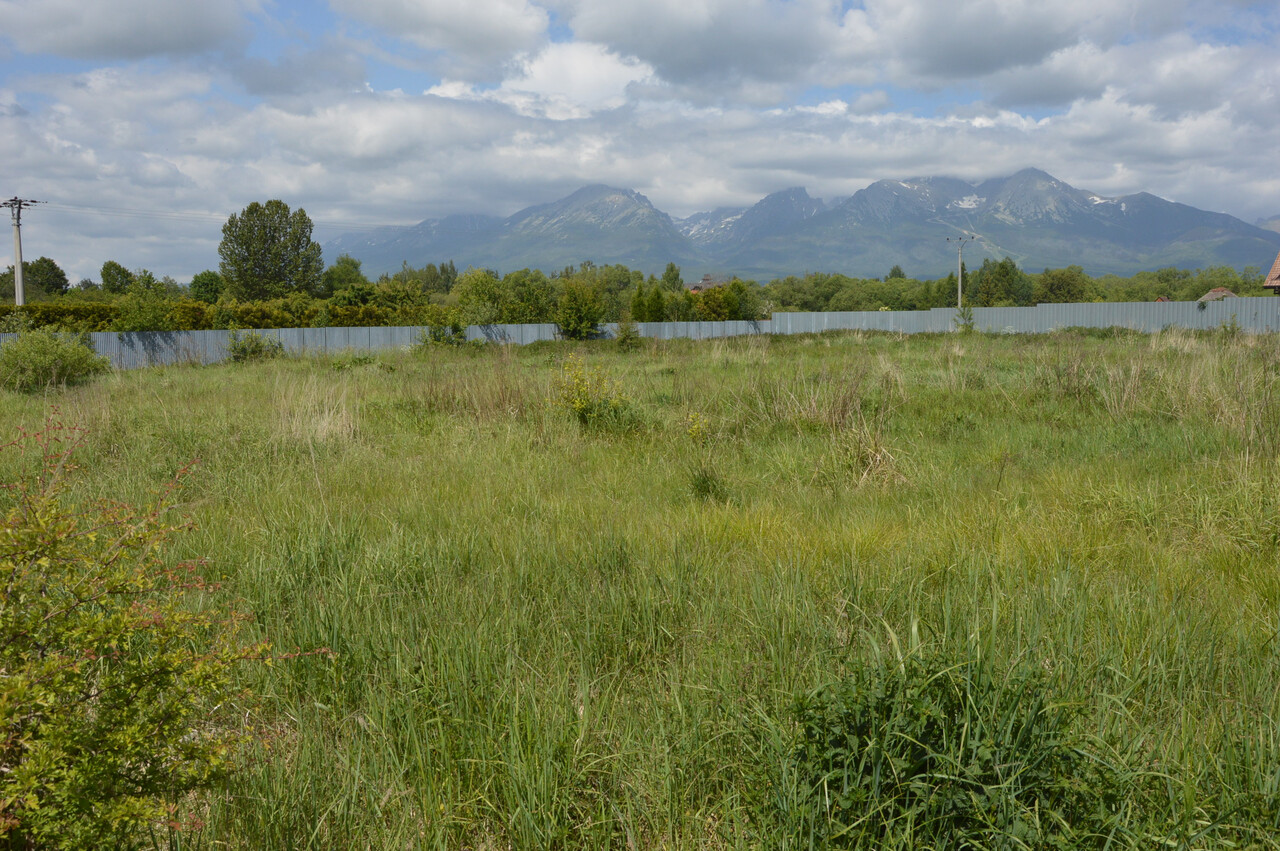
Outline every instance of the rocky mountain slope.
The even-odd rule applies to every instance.
[[[797,187],[774,193],[747,209],[718,209],[675,221],[636,191],[591,185],[555,202],[528,208],[505,219],[479,215],[427,220],[415,226],[340,237],[324,246],[328,259],[347,252],[363,261],[367,272],[395,271],[406,261],[415,266],[451,259],[459,266],[488,266],[504,272],[529,266],[551,272],[589,259],[598,264],[620,263],[656,274],[671,260],[681,266],[687,281],[707,272],[766,280],[810,270],[880,278],[895,264],[917,278],[943,276],[955,266],[955,248],[945,237],[968,235],[977,237],[965,254],[968,265],[1008,255],[1029,271],[1078,264],[1091,274],[1124,274],[1167,266],[1194,268],[1213,265],[1269,267],[1280,248],[1280,234],[1225,214],[1203,211],[1143,193],[1113,199],[1073,187],[1041,171],[1031,169],[975,184],[947,177],[879,181],[830,206]]]

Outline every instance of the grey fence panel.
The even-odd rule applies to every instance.
[[[390,329],[393,347],[398,348],[409,348],[416,344],[421,340],[424,333],[424,329],[418,326],[397,326]]]
[[[345,348],[349,348],[353,350],[367,350],[371,348],[370,344],[371,342],[370,329],[365,327],[350,327],[346,329],[347,337]]]
[[[301,354],[309,351],[306,332],[312,329],[296,328],[277,330],[277,338],[282,344],[286,352],[292,354]]]
[[[643,336],[664,340],[674,339],[676,336],[676,323],[670,322],[649,322],[645,323],[639,323]]]
[[[974,327],[984,331],[1016,333],[1044,333],[1068,327],[1106,328],[1116,326],[1151,333],[1174,327],[1205,331],[1232,325],[1245,332],[1280,333],[1280,297],[1247,297],[1208,302],[1058,304],[1030,307],[974,308]],[[640,336],[656,339],[707,339],[760,334],[798,334],[837,330],[887,331],[901,333],[937,333],[956,330],[957,311],[953,308],[936,308],[926,311],[778,312],[770,320],[754,321],[638,323]],[[183,363],[217,363],[227,358],[230,332],[223,330],[158,332],[98,332],[88,335],[95,350],[120,369]],[[290,353],[331,353],[350,349],[371,350],[413,346],[427,330],[416,325],[372,328],[329,328],[267,329],[257,332],[279,340]],[[524,344],[560,338],[554,323],[545,324],[468,326],[465,338],[498,343]],[[617,324],[602,325],[601,337],[616,337]],[[0,333],[0,344],[18,336]]]
[[[312,353],[323,353],[327,351],[330,337],[328,328],[309,328],[305,329],[298,329],[299,333],[300,344],[304,351]]]
[[[725,323],[725,336],[744,336],[766,334],[771,332],[771,323],[767,320],[734,320]]]
[[[121,368],[130,369],[177,362],[179,349],[177,337],[184,332],[123,332],[110,335],[109,349],[105,352],[115,365]]]
[[[378,350],[389,350],[398,348],[400,336],[396,328],[389,326],[383,326],[375,329],[371,329],[371,346]]]
[[[528,343],[549,341],[553,341],[559,338],[559,327],[554,323],[539,323],[521,326],[525,334],[524,343]]]
[[[191,333],[201,336],[204,359],[203,363],[209,364],[223,361],[229,357],[228,347],[229,335],[226,331],[206,330]]]
[[[506,331],[507,326],[496,324],[488,325],[472,325],[467,327],[465,333],[467,340],[502,344],[511,342]]]
[[[978,308],[973,311],[974,317],[974,325],[976,329],[989,332],[1009,331],[1011,333],[1017,330],[1019,325],[1026,325],[1033,317],[1024,314],[1020,315],[1017,311],[1026,309],[1009,307],[1011,308]]]
[[[355,348],[365,350],[385,350],[393,347],[392,338],[387,327],[383,326],[371,327],[364,329],[367,335],[366,339],[356,344]]]
[[[1235,322],[1243,330],[1253,332],[1274,332],[1280,329],[1280,301],[1270,297],[1227,298],[1209,303],[1185,302],[1074,304],[1039,305],[1033,308],[1007,308],[1002,310],[1031,311],[1030,318],[1022,317],[1006,324],[1023,333],[1045,332],[1068,327],[1123,327],[1149,333],[1172,327],[1200,330],[1211,330]],[[982,311],[991,309],[977,309],[975,319]],[[981,328],[985,323],[975,322]]]
[[[946,332],[955,330],[956,326],[957,311],[952,308],[934,308],[929,311],[929,322],[930,330],[936,333]]]
[[[336,327],[334,328],[326,328],[325,341],[325,351],[339,351],[350,347],[350,329],[346,327]]]
[[[663,322],[646,322],[637,324],[643,337],[664,340],[671,339],[672,330],[669,323]]]

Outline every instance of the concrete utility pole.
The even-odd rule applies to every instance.
[[[15,197],[0,203],[0,207],[6,207],[11,209],[14,232],[15,257],[14,270],[15,305],[19,307],[25,305],[25,300],[20,226],[22,209],[42,202]]]
[[[964,245],[968,242],[972,242],[975,238],[974,236],[968,236],[964,237],[948,237],[946,241],[958,243],[958,258],[957,275],[958,279],[957,300],[957,308],[962,309],[963,269],[963,264],[962,257]]]

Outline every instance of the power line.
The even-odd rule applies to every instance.
[[[169,211],[116,207],[54,203],[48,203],[48,209],[64,212],[115,216],[123,216],[173,221],[183,221],[197,223],[224,223],[229,216],[215,213]],[[386,228],[405,227],[404,225],[373,224],[331,220],[321,220],[313,219],[313,225],[320,227],[370,231]]]

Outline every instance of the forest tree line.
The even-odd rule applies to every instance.
[[[527,268],[502,274],[490,269],[472,268],[459,272],[452,260],[415,267],[405,263],[397,273],[368,278],[357,259],[342,254],[320,274],[314,287],[271,293],[231,286],[219,271],[205,270],[184,285],[141,268],[132,270],[114,260],[102,264],[99,280],[83,280],[72,287],[56,262],[44,256],[24,263],[24,286],[32,315],[63,317],[59,324],[74,330],[193,330],[215,328],[319,327],[330,325],[480,325],[500,323],[555,323],[584,330],[600,323],[630,320],[639,322],[762,319],[777,311],[921,310],[957,306],[956,274],[932,280],[909,279],[895,267],[883,278],[857,278],[835,273],[811,273],[763,283],[735,278],[696,289],[686,285],[679,267],[670,262],[660,277],[618,264],[598,266],[589,261],[551,273]],[[1239,295],[1267,295],[1259,269],[1207,268],[1193,271],[1168,268],[1128,276],[1089,276],[1078,266],[1027,273],[1007,257],[964,272],[964,303],[970,307],[1032,305],[1036,303],[1190,301],[1219,286]],[[13,298],[13,270],[10,266],[0,278],[0,298]]]

